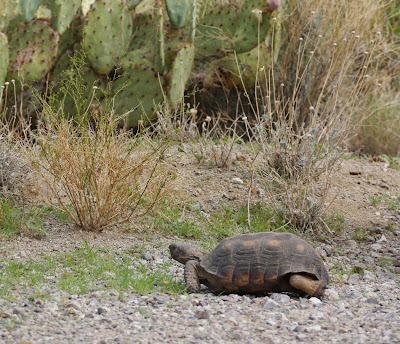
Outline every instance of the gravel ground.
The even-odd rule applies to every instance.
[[[352,240],[332,244],[320,244],[318,250],[325,260],[332,277],[332,282],[323,299],[307,298],[281,293],[257,297],[249,295],[214,295],[205,289],[199,294],[173,296],[159,293],[146,295],[131,293],[119,295],[111,291],[107,294],[95,293],[77,296],[66,296],[55,292],[49,300],[33,299],[21,294],[16,302],[0,300],[0,316],[14,325],[10,329],[0,328],[0,342],[5,344],[52,343],[223,343],[231,342],[248,343],[400,343],[400,278],[399,271],[400,233],[396,232],[388,239],[384,237],[374,243],[359,245]],[[149,242],[149,256],[142,261],[154,268],[171,259],[164,254],[167,242],[161,248],[153,248]],[[361,274],[342,274],[335,272],[335,266],[356,267]],[[181,280],[183,271],[182,266],[176,263],[169,269]],[[379,264],[383,258],[392,260],[386,265]],[[340,256],[331,249],[340,247]]]

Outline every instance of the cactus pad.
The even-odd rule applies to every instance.
[[[241,7],[240,14],[238,20],[239,25],[236,30],[233,38],[234,40],[234,50],[239,53],[241,53],[249,51],[255,47],[264,40],[270,28],[270,24],[272,17],[272,12],[267,1],[263,0],[246,0]]]
[[[7,31],[8,26],[11,21],[16,19],[21,12],[21,9],[19,0],[0,0],[0,31]]]
[[[166,4],[167,10],[168,15],[173,28],[176,29],[184,27],[186,23],[186,18],[188,10],[189,5],[189,1],[187,0],[165,0]]]
[[[128,111],[133,110],[126,119],[125,124],[130,128],[134,128],[138,126],[139,120],[144,120],[146,123],[154,117],[156,106],[163,101],[164,98],[158,75],[154,70],[142,65],[136,65],[128,70],[128,72],[118,79],[113,85],[114,91],[126,84],[128,85],[119,93],[118,101],[116,108],[118,114],[122,115]]]
[[[179,51],[172,65],[170,85],[169,94],[170,100],[173,106],[175,106],[181,101],[184,94],[185,88],[191,72],[194,59],[194,45],[191,43],[186,43]]]
[[[221,56],[225,55],[226,50],[232,50],[232,37],[234,34],[237,23],[238,13],[238,7],[231,5],[222,5],[214,8],[204,16],[204,18],[198,23],[195,42],[196,46],[196,53],[206,56],[212,56],[214,55]]]
[[[31,21],[34,17],[36,11],[42,1],[43,0],[20,0],[20,2],[22,13],[23,19],[26,23],[27,22]]]
[[[51,68],[56,57],[58,48],[59,34],[51,28],[47,22],[39,20],[35,20],[27,24],[23,24],[15,31],[9,34],[10,60],[8,71],[8,77],[11,79],[19,80],[26,82],[42,79]]]
[[[49,2],[49,6],[52,11],[53,17],[52,21],[53,27],[62,35],[69,26],[72,21],[74,16],[77,12],[81,4],[81,0],[71,0],[67,1],[63,0],[53,0]]]
[[[9,60],[8,41],[7,37],[4,33],[0,32],[0,85],[4,84],[7,73],[7,71]],[[1,98],[0,101],[1,103]]]
[[[150,49],[146,48],[141,48],[143,49],[137,49],[129,52],[123,57],[118,61],[118,66],[121,67],[123,72],[127,71],[132,68],[135,68],[136,65],[142,65],[151,68],[153,67],[152,58],[152,53]]]
[[[101,74],[105,74],[111,71],[119,57],[124,55],[128,47],[131,36],[132,28],[132,17],[125,0],[102,0],[94,3],[91,8],[88,14],[88,21],[84,28],[85,37],[83,41],[83,45],[88,54],[88,59],[96,72]]]

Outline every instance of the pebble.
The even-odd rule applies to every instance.
[[[382,245],[378,243],[374,243],[376,244],[372,244],[371,247],[373,250],[377,251],[381,249],[382,249]]]
[[[358,246],[356,241],[352,240],[347,240],[343,243],[348,247],[356,247]]]
[[[337,292],[337,291],[332,288],[329,288],[325,290],[324,294],[325,298],[331,301],[335,301],[339,300],[339,296]]]
[[[147,261],[151,261],[153,258],[152,254],[148,251],[144,252],[143,252],[140,257],[142,257],[140,258]]]
[[[279,304],[283,304],[290,303],[291,299],[289,295],[280,293],[274,293],[269,297],[273,300],[279,303]]]
[[[318,305],[322,304],[322,302],[319,298],[313,297],[312,296],[309,300],[314,306],[318,306]]]
[[[235,177],[236,178],[232,178],[231,181],[233,184],[237,184],[240,185],[244,184],[244,182],[241,178]]]
[[[280,308],[280,304],[275,301],[271,299],[269,299],[264,303],[263,307],[264,309],[269,310],[277,308]]]
[[[350,284],[358,284],[360,279],[360,275],[358,274],[351,274],[348,278],[347,283]]]

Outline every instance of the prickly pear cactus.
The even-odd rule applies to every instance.
[[[165,0],[168,15],[173,28],[175,29],[182,28],[186,25],[186,19],[189,6],[189,1],[187,0]]]
[[[118,67],[121,67],[123,72],[129,71],[131,69],[138,65],[142,65],[151,68],[153,67],[152,58],[152,51],[146,48],[141,48],[143,49],[137,49],[129,52],[123,57],[118,61]]]
[[[172,105],[175,106],[179,104],[183,97],[186,85],[189,78],[194,60],[194,45],[191,43],[186,43],[179,51],[172,65],[170,85],[169,95]]]
[[[0,32],[0,85],[4,84],[7,73],[7,70],[9,62],[9,61],[8,40],[6,35],[4,33]],[[0,101],[1,103],[1,98]]]
[[[237,25],[238,9],[235,5],[221,5],[216,7],[215,7],[203,17],[198,24],[197,27],[195,42],[196,48],[196,53],[203,56],[224,56],[227,50],[232,50],[232,36],[233,36]]]
[[[16,19],[21,12],[21,9],[19,0],[0,0],[0,31],[7,31],[7,29],[11,21]]]
[[[102,0],[94,3],[91,8],[88,14],[88,21],[84,28],[84,36],[83,45],[88,54],[88,59],[96,73],[105,74],[110,72],[115,65],[118,58],[124,55],[127,50],[130,41],[132,29],[132,19],[130,11],[126,4],[126,0]]]
[[[113,85],[115,91],[125,84],[126,86],[121,93],[116,104],[116,109],[119,114],[123,114],[129,111],[133,110],[126,119],[125,124],[128,127],[137,127],[140,120],[147,122],[154,117],[156,106],[163,101],[164,98],[160,82],[163,79],[160,80],[157,73],[149,67],[141,65],[136,65],[129,69],[126,74],[119,78]]]
[[[239,25],[236,30],[233,38],[234,42],[234,49],[237,53],[241,53],[249,51],[255,47],[264,40],[270,28],[270,24],[273,17],[269,2],[262,0],[246,0],[241,7],[238,22]],[[278,1],[276,0],[271,0],[271,2]],[[271,8],[275,9],[275,6]]]
[[[23,19],[26,23],[27,22],[31,21],[34,17],[35,13],[42,1],[43,0],[20,0],[20,2],[22,13]]]
[[[48,6],[51,10],[53,15],[52,22],[53,27],[58,31],[60,35],[64,33],[71,23],[75,14],[76,14],[78,10],[81,5],[81,0],[67,0],[69,1],[61,0],[48,0]]]
[[[22,81],[26,83],[35,80],[39,80],[43,78],[51,68],[57,54],[59,38],[59,34],[54,30],[51,27],[46,21],[36,20],[26,24],[20,25],[17,30],[9,34],[10,60],[8,71],[8,78]]]

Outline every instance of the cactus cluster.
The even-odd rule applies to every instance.
[[[254,84],[257,61],[255,57],[269,32],[272,13],[279,5],[279,0],[245,0],[242,5],[227,4],[200,11],[195,0],[5,0],[0,0],[0,83],[12,79],[30,84],[42,80],[50,73],[52,81],[57,84],[62,68],[68,68],[68,56],[75,50],[83,48],[86,53],[89,66],[84,70],[89,93],[94,80],[104,84],[109,79],[115,79],[114,86],[116,90],[122,85],[126,85],[118,99],[117,110],[122,113],[135,109],[128,117],[127,123],[128,127],[135,127],[141,119],[151,119],[158,104],[167,98],[174,107],[181,101],[194,69],[203,71],[205,80],[211,80],[217,70],[225,72],[235,86],[241,84],[234,51],[243,70],[242,76],[246,84]]]

